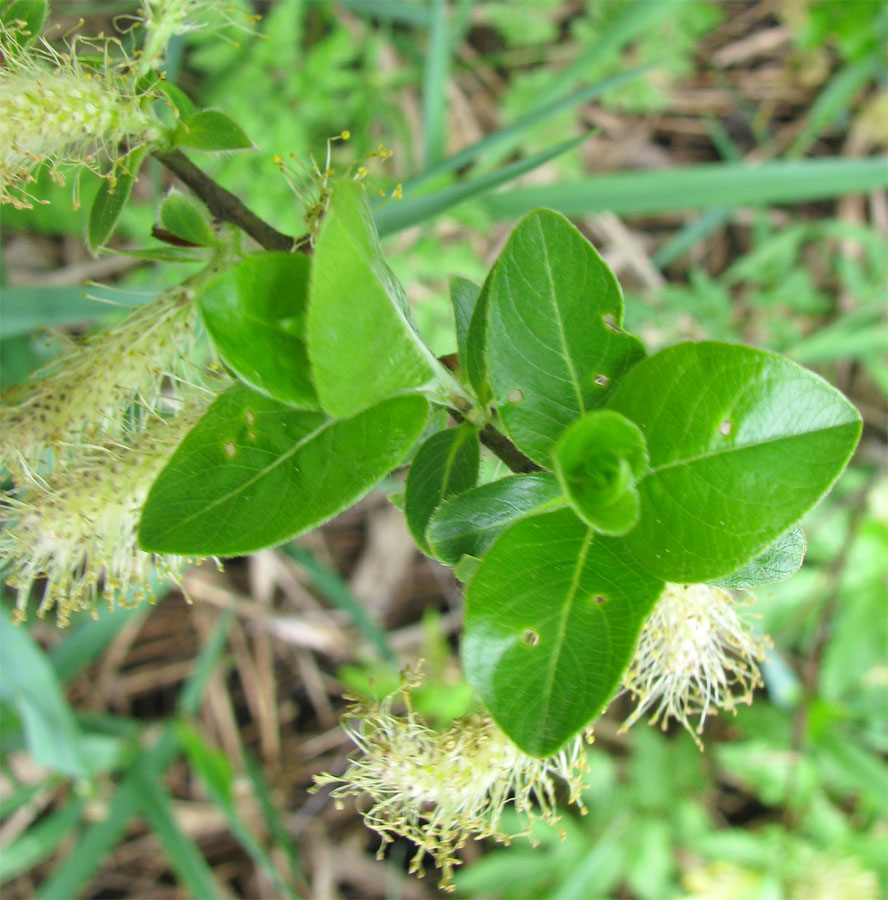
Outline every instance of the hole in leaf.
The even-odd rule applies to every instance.
[[[249,439],[254,441],[257,439],[257,435],[255,431],[252,431],[248,432],[248,437]]]
[[[603,323],[608,330],[620,334],[621,330],[617,325],[615,317],[609,313],[605,313],[602,317]]]
[[[235,443],[232,441],[227,441],[224,445],[224,451],[227,457],[231,459],[235,457],[237,450]]]
[[[535,647],[539,644],[540,638],[539,634],[535,630],[527,628],[522,635],[522,639],[525,644],[531,647]]]
[[[244,416],[245,417],[245,421],[248,427],[252,428],[255,423],[256,416],[253,410],[247,409]]]
[[[593,601],[597,604],[601,604],[606,603],[608,599],[606,596],[598,594],[593,597]]]
[[[610,380],[608,376],[604,374],[598,374],[593,378],[596,385],[602,386],[606,386]]]
[[[732,424],[729,420],[725,420],[720,424],[718,429],[719,433],[723,436],[728,436],[731,432],[732,428]]]
[[[524,397],[523,393],[518,387],[508,393],[507,400],[511,403],[517,403],[523,401]]]

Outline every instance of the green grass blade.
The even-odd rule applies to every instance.
[[[529,157],[467,182],[458,183],[426,196],[391,203],[374,211],[374,215],[380,235],[385,236],[431,219],[445,210],[465,201],[479,196],[546,163],[550,160],[574,148],[587,139],[590,134],[585,134],[538,154]]]
[[[353,595],[345,581],[336,573],[323,566],[308,549],[297,544],[291,543],[279,548],[288,556],[302,567],[309,575],[316,588],[321,592],[328,601],[348,614],[355,626],[364,636],[371,645],[375,647],[383,658],[397,665],[397,658],[390,644],[386,633],[368,614],[357,598]]]
[[[76,897],[80,894],[106,856],[123,837],[131,819],[140,813],[139,795],[135,782],[135,775],[130,770],[124,778],[114,795],[106,818],[86,829],[67,858],[59,864],[50,877],[37,891],[38,900],[56,900],[61,897]],[[194,714],[199,707],[209,678],[220,658],[225,646],[233,614],[227,613],[220,618],[210,638],[201,650],[192,673],[181,692],[178,705],[183,712]],[[168,725],[155,745],[143,753],[143,758],[158,778],[177,755],[179,746],[173,726]]]
[[[490,151],[509,148],[531,128],[562,112],[567,111],[583,103],[588,102],[611,89],[636,78],[652,66],[643,66],[611,77],[574,91],[519,118],[513,122],[425,170],[404,184],[405,191],[440,175],[466,166],[485,153]]]
[[[0,308],[2,315],[2,334],[4,338],[32,333],[41,326],[58,327],[74,322],[89,321],[105,316],[113,312],[135,307],[156,298],[156,293],[127,294],[124,302],[121,292],[96,286],[90,286],[88,293],[81,287],[38,286],[24,287],[3,287]]]
[[[499,193],[484,200],[484,206],[497,218],[515,218],[536,207],[549,207],[569,216],[578,216],[605,211],[621,214],[645,214],[684,209],[795,203],[835,197],[888,187],[888,158],[877,157],[860,159],[832,158],[773,162],[754,167],[741,164],[704,164],[664,170],[621,173],[591,177],[578,182],[521,188]]]
[[[447,109],[447,85],[449,77],[451,47],[447,11],[445,0],[432,0],[430,7],[430,27],[422,83],[422,128],[424,144],[424,165],[429,166],[439,161],[443,155]]]
[[[427,6],[409,2],[405,0],[340,0],[340,5],[363,18],[396,23],[426,29],[430,27],[431,14]]]
[[[77,823],[81,816],[83,805],[82,801],[73,800],[67,802],[62,808],[33,825],[17,838],[4,847],[0,859],[0,883],[5,882],[26,871],[51,856],[59,844]]]
[[[180,827],[173,812],[170,797],[149,765],[139,759],[131,769],[132,783],[136,793],[141,812],[151,829],[157,837],[173,870],[182,884],[196,900],[218,897],[223,893],[206,860],[192,840]]]
[[[697,243],[728,222],[733,214],[733,209],[721,208],[716,208],[707,211],[684,226],[665,244],[654,253],[652,260],[657,267],[664,268],[680,257]]]
[[[265,823],[269,830],[274,841],[286,856],[289,863],[291,877],[298,878],[304,878],[299,851],[286,828],[274,803],[260,764],[248,750],[244,749],[243,754],[246,771],[253,787],[255,796],[261,807]]]
[[[834,76],[826,87],[818,95],[807,114],[803,128],[787,152],[787,157],[794,158],[802,156],[813,144],[824,129],[840,116],[846,114],[851,107],[856,96],[870,80],[876,77],[883,66],[880,50],[875,53],[844,68]]]
[[[176,733],[181,747],[194,771],[200,776],[210,796],[225,816],[233,834],[257,865],[262,868],[274,883],[279,895],[295,900],[299,897],[285,881],[264,849],[241,817],[233,801],[233,775],[225,757],[218,751],[206,745],[195,729],[187,721],[179,721],[176,725]]]
[[[98,619],[85,617],[65,634],[63,641],[50,651],[49,659],[58,679],[63,683],[68,680],[99,655],[125,626],[147,614],[150,605],[146,602],[136,607],[119,607],[112,612],[102,611]],[[162,593],[165,589],[165,584],[160,584],[156,593]]]
[[[56,676],[45,655],[35,642],[26,628],[13,625],[6,607],[0,610],[0,645],[3,649],[3,676],[0,680],[0,696],[12,703],[20,714],[28,751],[35,761],[57,772],[74,777],[85,777],[89,772],[88,760],[84,759],[81,746],[82,735]]]

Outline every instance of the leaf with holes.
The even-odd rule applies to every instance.
[[[462,653],[464,671],[502,729],[527,753],[541,758],[552,754],[593,719],[610,699],[630,659],[643,621],[663,588],[663,581],[640,571],[623,555],[620,540],[598,536],[568,508],[525,518],[505,531],[492,546],[468,585]]]
[[[676,344],[637,365],[618,386],[608,406],[637,424],[646,439],[650,462],[649,474],[637,483],[642,506],[639,524],[622,539],[639,566],[669,581],[704,582],[730,574],[751,560],[795,523],[825,495],[845,467],[860,437],[861,419],[855,408],[823,379],[786,358],[743,346],[712,342]]]
[[[481,557],[497,537],[517,520],[557,501],[563,494],[555,477],[549,473],[535,473],[526,475],[512,475],[468,490],[443,503],[434,514],[425,533],[433,555],[447,564],[456,566],[464,555]]]
[[[477,480],[480,455],[480,446],[477,430],[465,424],[455,428],[446,429],[429,437],[419,448],[411,465],[406,485],[404,509],[408,525],[419,547],[427,554],[432,555],[425,534],[429,519],[441,502],[474,486]]]
[[[216,275],[199,292],[199,306],[204,323],[223,361],[242,380],[255,389],[287,404],[307,409],[318,409],[318,399],[312,383],[304,336],[310,262],[303,254],[259,253]]]
[[[139,531],[140,546],[147,551],[202,556],[234,556],[279,544],[325,521],[356,501],[400,461],[420,435],[428,414],[428,403],[420,396],[393,398],[347,420],[332,420],[322,413],[294,409],[237,383],[221,395],[183,441],[153,485],[143,510]]]
[[[565,217],[548,210],[536,210],[525,217],[514,230],[486,281],[486,351],[489,382],[504,425],[512,440],[538,464],[550,467],[550,452],[559,436],[573,420],[605,403],[615,384],[645,353],[639,340],[621,329],[623,306],[621,290],[612,272],[584,236]]]
[[[332,415],[347,416],[387,398],[408,392],[425,392],[445,402],[453,381],[423,342],[411,318],[403,288],[383,260],[362,185],[348,180],[335,185],[330,209],[325,216],[313,256],[307,323],[307,343],[315,384],[323,408]]]

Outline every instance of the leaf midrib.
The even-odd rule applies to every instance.
[[[786,434],[762,440],[712,451],[661,465],[651,469],[644,477],[647,478],[673,468],[683,467],[697,462],[715,458],[728,454],[797,438],[801,438],[846,427],[850,425],[854,425],[856,420],[851,419],[845,422],[823,428],[815,429],[794,434]]]
[[[177,523],[178,528],[191,522],[240,494],[261,479],[265,477],[299,450],[325,430],[340,420],[328,420],[296,442],[293,446],[271,463],[266,466],[245,482],[211,502],[204,505],[196,512],[182,517]]]
[[[552,687],[558,665],[564,646],[568,620],[579,588],[581,574],[585,564],[594,536],[592,529],[587,529],[583,538],[583,546],[578,556],[577,563],[573,572],[571,580],[558,626],[556,642],[556,651],[550,658],[550,664],[547,671],[545,684],[542,691],[542,696],[544,700],[544,710],[541,718],[540,733],[544,735],[548,733],[551,705]]]

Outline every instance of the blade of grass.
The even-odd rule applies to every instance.
[[[243,747],[243,755],[246,771],[254,790],[254,794],[261,807],[265,823],[269,830],[274,841],[286,856],[290,867],[290,874],[292,878],[304,879],[304,874],[301,863],[299,851],[283,823],[274,803],[260,764],[247,749]]]
[[[443,157],[447,108],[447,85],[449,77],[451,48],[446,0],[430,0],[430,23],[422,83],[422,127],[424,146],[423,158],[425,166],[432,166]]]
[[[588,102],[615,87],[634,79],[653,66],[648,65],[627,71],[587,86],[563,96],[529,113],[453,155],[424,170],[416,176],[404,183],[404,190],[412,189],[440,175],[466,166],[484,153],[504,147],[508,149],[531,128],[562,112],[569,110],[583,103]]]
[[[99,655],[122,629],[133,621],[144,617],[150,608],[148,603],[144,602],[135,607],[121,605],[112,612],[102,612],[97,620],[86,616],[66,633],[63,641],[50,651],[49,659],[58,679],[63,683],[68,680]],[[160,596],[166,589],[168,582],[162,582],[152,586],[156,596]]]
[[[71,798],[58,811],[37,822],[5,847],[0,855],[0,883],[6,882],[18,875],[30,869],[51,856],[68,833],[75,827],[81,816],[84,802]]]
[[[264,849],[241,817],[233,801],[233,775],[227,760],[220,752],[208,746],[189,722],[181,720],[176,723],[176,733],[180,746],[193,770],[199,774],[214,803],[224,813],[232,832],[247,853],[274,883],[279,894],[293,900],[298,900],[298,896],[285,881]]]
[[[861,159],[836,158],[773,162],[754,167],[738,164],[708,164],[654,171],[619,173],[592,177],[578,182],[519,188],[499,193],[484,200],[484,207],[497,218],[515,218],[536,207],[549,207],[568,215],[578,216],[604,211],[620,214],[647,214],[682,209],[793,203],[823,199],[888,187],[888,158],[878,157]]]
[[[404,0],[340,0],[340,5],[363,18],[396,23],[413,26],[425,29],[429,29],[431,15],[427,6],[408,2]]]
[[[128,772],[114,794],[105,819],[90,826],[83,832],[68,857],[59,864],[46,882],[41,885],[36,895],[39,900],[56,900],[61,897],[78,897],[103,860],[122,838],[132,818],[140,813],[139,795],[132,772]],[[179,695],[178,706],[181,713],[194,715],[199,707],[209,677],[220,660],[234,614],[229,612],[220,617],[209,640],[202,648],[191,675]],[[173,725],[166,726],[157,742],[143,752],[143,758],[159,778],[178,754],[179,747]]]
[[[364,636],[371,645],[375,647],[383,658],[397,665],[397,658],[388,640],[386,632],[371,618],[358,600],[351,592],[346,582],[336,573],[323,566],[308,549],[295,543],[282,546],[280,550],[297,563],[307,572],[315,586],[328,601],[348,614],[356,627]]]
[[[574,148],[589,138],[590,134],[584,134],[541,153],[533,155],[470,181],[452,185],[429,195],[406,199],[374,210],[374,215],[380,235],[385,236],[429,220],[449,208],[470,199],[476,198]]]
[[[32,333],[41,326],[58,327],[74,322],[89,321],[119,310],[133,308],[156,298],[156,293],[128,294],[125,303],[120,291],[96,286],[89,287],[89,297],[82,287],[36,286],[26,287],[3,287],[0,309],[2,313],[2,334],[4,338]]]
[[[182,884],[195,899],[221,897],[223,892],[206,860],[189,835],[182,831],[173,813],[171,799],[150,765],[140,758],[131,768],[130,775],[140,806],[140,810],[149,826],[158,839],[172,868]]]
[[[89,771],[88,761],[83,756],[81,745],[82,735],[56,676],[45,655],[35,642],[26,628],[13,625],[6,607],[0,610],[0,645],[3,649],[3,677],[0,681],[0,695],[14,705],[22,719],[27,749],[34,760],[52,770],[72,777],[85,778]]]
[[[847,66],[835,75],[818,95],[808,112],[802,130],[786,153],[788,158],[802,157],[828,126],[838,117],[845,114],[852,107],[854,98],[862,90],[866,83],[877,76],[883,66],[881,51],[877,51],[871,55]]]

